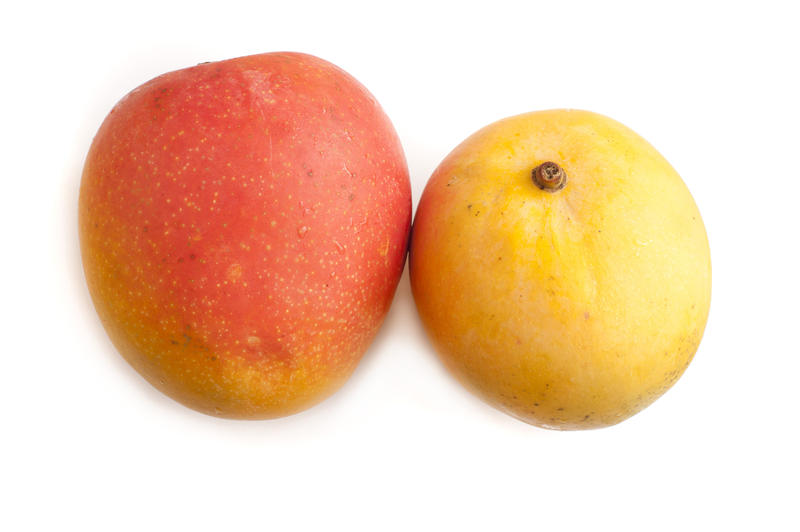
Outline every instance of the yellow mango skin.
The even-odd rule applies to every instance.
[[[697,206],[679,175],[649,143],[622,124],[599,114],[573,110],[551,110],[520,115],[501,120],[473,134],[449,154],[432,175],[424,191],[414,221],[410,254],[410,279],[420,317],[443,363],[467,388],[493,406],[528,423],[552,429],[587,429],[613,425],[639,412],[664,393],[682,374],[698,349],[709,311],[711,287],[710,253],[705,229]],[[532,181],[532,169],[547,161],[556,163],[567,172],[567,186],[556,192],[541,191]]]

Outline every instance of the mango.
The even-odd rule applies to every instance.
[[[411,217],[410,181],[399,137],[375,98],[352,76],[322,59],[299,53],[269,53],[204,64],[164,74],[134,89],[112,109],[94,138],[83,169],[79,203],[79,232],[85,277],[99,317],[118,351],[153,386],[186,406],[214,416],[255,419],[285,416],[310,407],[336,391],[353,371],[378,330],[390,304],[404,265]]]
[[[710,309],[711,273],[708,240],[698,208],[680,176],[654,148],[630,129],[607,117],[585,111],[553,110],[517,115],[484,127],[455,148],[434,171],[423,193],[414,221],[409,261],[412,290],[421,319],[444,365],[471,391],[491,405],[523,421],[551,429],[587,429],[614,425],[642,410],[669,389],[684,372],[698,348]]]

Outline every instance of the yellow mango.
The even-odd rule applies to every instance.
[[[414,222],[410,258],[411,287],[421,319],[443,363],[469,390],[499,409],[526,422],[554,429],[584,429],[613,425],[637,413],[658,398],[682,375],[698,348],[708,316],[711,288],[709,243],[698,208],[680,176],[650,144],[622,124],[598,114],[573,110],[552,110],[513,116],[485,127],[456,147],[435,170],[423,193]]]

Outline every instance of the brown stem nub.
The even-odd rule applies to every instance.
[[[545,162],[533,169],[532,174],[532,179],[535,185],[542,190],[552,193],[562,189],[566,184],[567,180],[567,176],[564,170],[558,164],[551,162]]]

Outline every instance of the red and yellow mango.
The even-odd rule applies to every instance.
[[[117,349],[152,385],[185,405],[211,415],[234,418],[271,418],[298,412],[329,396],[348,378],[375,335],[389,307],[404,265],[411,213],[410,185],[404,153],[393,127],[375,99],[359,82],[337,67],[313,56],[293,53],[271,53],[203,64],[162,75],[133,90],[112,109],[97,133],[84,166],[79,200],[79,230],[85,275],[98,315]]]

